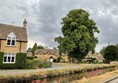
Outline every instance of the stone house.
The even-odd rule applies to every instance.
[[[29,57],[33,57],[33,55],[31,51],[31,48],[28,48],[27,53],[28,58]]]
[[[92,51],[88,52],[87,57],[86,55],[85,59],[95,58],[98,62],[103,62],[104,58],[100,53],[92,53]]]
[[[27,32],[26,28],[27,26],[27,22],[25,18],[23,22],[23,27],[16,26],[4,24],[0,24],[0,52],[4,52],[3,64],[4,63],[15,63],[16,59],[15,61],[16,56],[16,52],[17,53],[23,52],[22,53],[26,52],[27,44],[28,40],[27,39]]]
[[[54,58],[52,59],[57,59],[57,58],[59,54],[58,55],[58,50],[56,49],[37,49],[35,52],[35,57],[37,57],[37,59],[44,60],[49,60],[51,56],[52,57]]]

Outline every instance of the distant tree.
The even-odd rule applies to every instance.
[[[106,47],[103,47],[100,52],[100,53],[103,57],[105,52]]]
[[[118,48],[118,44],[116,44],[117,49]]]
[[[110,45],[106,47],[104,55],[104,58],[109,61],[113,61],[117,60],[118,62],[118,50],[117,46],[113,45]]]
[[[37,48],[37,43],[35,43],[31,51],[32,51],[33,57],[34,55],[34,54]]]
[[[36,47],[38,48],[36,49],[44,49],[44,47],[40,45]]]
[[[77,59],[81,59],[85,57],[89,51],[94,51],[95,48],[97,43],[98,43],[98,41],[96,37],[94,35],[95,32],[99,33],[99,31],[97,27],[95,22],[91,19],[89,17],[89,13],[82,9],[75,9],[77,10],[73,10],[69,11],[69,12],[62,20],[62,28],[61,28],[63,36],[58,36],[60,37],[55,38],[55,40],[58,44],[59,51],[60,55],[62,53],[67,53],[69,56],[70,57]]]

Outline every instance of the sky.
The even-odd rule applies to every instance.
[[[27,28],[28,38],[28,47],[32,47],[35,42],[37,42],[38,45],[41,45],[49,47],[56,47],[57,45],[54,40],[54,38],[59,36],[62,35],[61,30],[62,25],[61,27],[62,18],[67,15],[68,11],[75,9],[81,9],[79,8],[86,10],[90,15],[90,19],[93,19],[96,23],[97,26],[100,31],[100,33],[99,34],[95,34],[98,38],[99,42],[96,47],[96,52],[98,52],[102,49],[101,48],[110,44],[117,44],[118,42],[118,25],[117,27],[118,21],[118,0],[0,0],[0,23],[8,24],[13,25],[19,26],[23,26],[22,22],[26,17],[28,24]]]

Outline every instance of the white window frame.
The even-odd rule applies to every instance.
[[[14,53],[5,53],[3,59],[3,63],[11,63],[15,63],[16,59],[16,54]],[[14,57],[14,61],[12,62],[12,57]],[[4,59],[5,56],[6,58],[6,62],[4,62],[5,57]],[[8,57],[10,57],[10,61],[8,61]]]
[[[6,44],[8,46],[16,46],[16,36],[15,35],[12,31],[7,37]],[[15,42],[14,41],[15,44],[13,45],[12,44],[12,40],[14,40]],[[8,45],[8,40],[10,40],[10,45]]]

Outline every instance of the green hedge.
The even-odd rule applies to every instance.
[[[17,53],[16,56],[16,60],[15,58],[16,62],[14,63],[3,63],[4,52],[0,52],[0,69],[22,69],[26,67],[26,53]]]
[[[33,60],[34,58],[34,56],[27,56],[27,59]]]
[[[52,66],[51,62],[47,62],[38,60],[27,60],[26,64],[26,68],[29,69],[44,68],[47,68]]]

